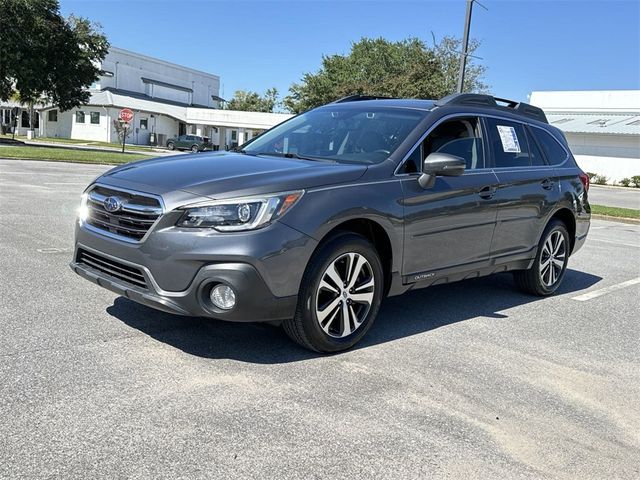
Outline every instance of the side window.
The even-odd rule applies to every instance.
[[[535,138],[541,146],[544,153],[550,165],[558,165],[564,162],[567,157],[567,153],[565,150],[553,136],[544,130],[533,127],[531,129]]]
[[[488,134],[494,161],[494,167],[499,168],[527,167],[531,164],[530,160],[527,140],[525,128],[522,124],[505,120],[492,118],[487,118]]]
[[[481,123],[477,117],[465,117],[463,118],[458,118],[444,122],[437,127],[429,134],[424,143],[424,153],[425,157],[434,152],[451,154],[466,159],[466,170],[484,168],[483,141],[481,129]]]
[[[412,174],[417,173],[421,171],[421,165],[423,160],[424,160],[422,144],[419,144],[413,151],[407,159],[403,165],[399,173],[408,174]]]
[[[544,157],[534,138],[532,137],[531,133],[531,129],[527,128],[527,137],[529,148],[531,164],[533,166],[544,166],[546,165]]]

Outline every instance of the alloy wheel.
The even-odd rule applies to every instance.
[[[566,262],[566,244],[562,231],[556,230],[550,233],[543,245],[539,263],[539,272],[541,283],[547,287],[551,287],[559,280]]]
[[[344,338],[356,331],[365,321],[373,303],[375,288],[375,280],[373,270],[369,262],[362,254],[350,252],[340,256],[331,262],[323,274],[317,290],[315,310],[317,320],[320,326],[325,333],[335,338]]]

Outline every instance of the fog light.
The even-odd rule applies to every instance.
[[[210,294],[210,298],[212,302],[216,307],[224,310],[228,310],[232,309],[235,305],[236,301],[235,293],[232,288],[226,285],[222,284],[218,284],[212,289]]]

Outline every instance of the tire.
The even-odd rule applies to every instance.
[[[290,338],[303,347],[316,352],[331,353],[348,349],[358,342],[371,327],[378,313],[383,293],[384,278],[380,259],[373,245],[364,237],[351,233],[344,233],[329,240],[313,255],[307,267],[301,283],[297,307],[294,317],[283,322],[283,328]],[[349,265],[354,272],[358,269],[355,275],[348,275]],[[344,281],[340,286],[333,278]],[[345,276],[348,283],[345,287]]]
[[[176,148],[175,147],[174,143],[170,142],[168,143],[167,144],[167,148],[172,151]]]
[[[199,146],[197,145],[192,145],[191,149],[190,149],[192,153],[198,153],[199,151]]]
[[[529,269],[514,272],[514,277],[517,287],[524,292],[538,296],[548,296],[554,293],[562,282],[568,262],[570,243],[568,231],[565,224],[561,221],[553,219],[546,227],[541,237],[533,265]]]

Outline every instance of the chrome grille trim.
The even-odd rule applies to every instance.
[[[149,232],[161,217],[164,211],[164,205],[161,197],[154,195],[132,190],[95,183],[87,193],[86,200],[88,215],[83,226],[91,231],[132,243],[138,243],[144,240]],[[112,196],[118,197],[121,203],[120,209],[115,212],[110,212],[105,209],[104,204],[105,200]]]
[[[121,210],[127,212],[142,214],[155,215],[159,215],[163,213],[162,207],[155,207],[133,204],[128,202],[124,202]],[[107,196],[94,191],[90,191],[88,195],[88,200],[96,204],[102,205]],[[113,190],[114,192],[118,192],[122,190],[110,188],[109,190]],[[141,194],[138,196],[147,196]],[[123,193],[129,193],[128,191]],[[154,198],[153,196],[148,198]]]
[[[76,262],[85,265],[101,272],[102,273],[144,289],[148,289],[147,282],[142,270],[116,261],[110,258],[105,257],[95,253],[79,248],[76,257]]]

